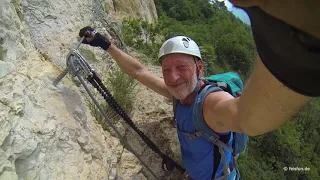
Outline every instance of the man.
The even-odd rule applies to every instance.
[[[312,1],[311,5],[299,0],[291,0],[286,3],[282,1],[270,0],[233,0],[233,4],[245,8],[251,18],[253,33],[260,57],[257,57],[253,73],[246,85],[241,98],[235,98],[223,91],[212,93],[205,99],[202,113],[205,121],[212,130],[218,133],[224,134],[230,131],[241,132],[253,136],[263,134],[278,128],[283,124],[307,102],[314,96],[320,96],[320,85],[314,83],[313,78],[318,79],[320,72],[319,40],[320,36],[319,24],[315,23],[319,16],[316,4],[320,1]],[[122,70],[146,86],[171,100],[175,97],[180,100],[177,111],[177,118],[178,130],[185,131],[189,133],[194,130],[189,118],[190,110],[198,88],[202,86],[203,82],[198,80],[198,76],[204,72],[200,53],[183,51],[173,51],[176,39],[167,40],[162,46],[159,59],[162,63],[163,79],[159,78],[146,69],[139,61],[118,49],[100,34],[87,27],[80,31],[80,36],[87,36],[85,43],[89,43],[94,46],[99,46],[106,50],[116,61]],[[219,177],[213,173],[210,144],[199,140],[190,142],[183,136],[179,134],[184,165],[194,179],[206,179],[211,176]],[[180,37],[179,43],[186,42],[187,37]],[[198,162],[200,168],[195,167]],[[201,158],[209,159],[207,162]],[[290,37],[291,33],[295,36]],[[315,21],[307,21],[311,19]]]
[[[181,151],[183,164],[191,179],[200,180],[206,180],[223,176],[223,166],[220,162],[220,155],[216,161],[214,168],[214,145],[210,142],[201,137],[192,140],[182,133],[196,133],[192,118],[192,109],[195,97],[198,91],[204,83],[198,78],[203,72],[203,66],[199,46],[191,39],[184,36],[179,36],[168,39],[161,47],[159,55],[159,60],[162,66],[163,80],[150,72],[136,59],[119,50],[116,46],[112,45],[109,40],[90,27],[81,28],[79,35],[89,37],[83,42],[95,46],[99,46],[106,50],[116,61],[119,66],[123,71],[154,91],[166,97],[171,100],[174,98],[180,100],[176,112],[176,120],[178,128],[178,136],[181,146]],[[217,116],[212,116],[212,111],[211,106],[218,102],[230,100],[234,98],[228,93],[223,91],[210,94],[206,99],[203,110],[203,115],[206,122],[211,122],[213,130],[221,136],[222,141],[231,146],[233,140],[230,136],[230,129],[224,126],[220,126],[215,119]],[[230,152],[225,151],[228,166],[232,158]]]

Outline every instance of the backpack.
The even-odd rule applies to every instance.
[[[221,160],[224,165],[224,177],[218,178],[219,179],[233,179],[240,180],[240,174],[236,166],[230,173],[228,170],[229,167],[225,166],[226,162],[226,158],[223,149],[232,152],[234,167],[235,165],[235,161],[239,155],[239,153],[244,151],[249,140],[248,136],[242,133],[234,132],[230,132],[233,134],[229,136],[233,138],[232,148],[221,141],[219,135],[214,132],[205,122],[203,118],[202,112],[202,108],[205,98],[211,93],[221,91],[225,91],[231,94],[234,98],[241,96],[243,88],[243,82],[238,74],[233,72],[229,72],[225,73],[212,75],[203,79],[207,84],[198,94],[195,100],[196,101],[193,108],[193,121],[197,132],[193,134],[183,133],[191,139],[201,136],[207,140],[211,142],[217,146],[221,155]],[[174,99],[173,105],[174,117],[175,120],[175,111],[179,101],[176,99]]]

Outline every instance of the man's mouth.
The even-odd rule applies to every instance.
[[[170,87],[175,89],[176,88],[177,88],[185,84],[186,83],[179,83],[181,84],[171,85],[170,86]]]

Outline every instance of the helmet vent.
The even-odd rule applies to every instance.
[[[186,47],[184,48],[188,48],[189,47],[189,43],[190,39],[188,38],[184,38],[182,39],[183,45]]]

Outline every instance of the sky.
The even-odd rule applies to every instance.
[[[228,10],[229,11],[233,12],[233,14],[244,22],[244,23],[249,24],[250,24],[250,20],[246,13],[246,12],[241,9],[234,7],[233,6],[228,0],[226,0],[225,3],[226,6]]]

